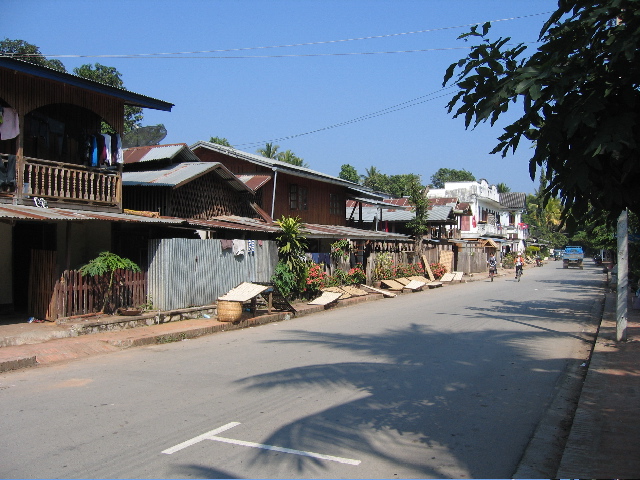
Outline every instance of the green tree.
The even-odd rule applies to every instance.
[[[388,187],[389,180],[387,176],[379,171],[375,166],[373,166],[365,170],[366,174],[362,176],[362,185],[363,185],[375,191],[386,192]]]
[[[511,191],[510,187],[509,187],[504,183],[498,183],[496,186],[498,193],[507,193]]]
[[[306,238],[302,232],[302,223],[300,217],[287,217],[283,216],[280,220],[275,221],[282,231],[276,237],[279,255],[279,263],[284,264],[279,269],[283,279],[287,275],[282,273],[288,271],[295,279],[295,283],[297,287],[297,293],[303,292],[307,274],[307,263],[304,256],[307,246]]]
[[[38,47],[23,40],[13,40],[6,38],[0,42],[0,54],[28,62],[34,64],[54,69],[55,70],[66,73],[67,71],[65,67],[61,61],[56,59],[48,59],[42,55]]]
[[[545,202],[539,192],[534,195],[527,195],[526,200],[526,212],[523,216],[523,221],[529,225],[529,231],[531,236],[536,238],[541,242],[546,243],[553,247],[564,247],[568,242],[565,230],[561,224],[561,205],[559,200],[555,198],[550,198]]]
[[[223,138],[215,136],[216,137],[211,137],[209,141],[211,143],[217,144],[225,146],[233,148],[232,147],[232,146],[226,138]]]
[[[386,193],[398,197],[410,196],[412,188],[414,188],[416,184],[422,187],[420,184],[420,176],[415,174],[400,174],[398,175],[392,175],[388,177],[388,183]]]
[[[445,182],[473,181],[476,180],[474,175],[470,172],[464,169],[460,170],[445,168],[440,168],[435,174],[431,176],[431,185],[435,188],[444,188]]]
[[[276,158],[280,161],[294,165],[303,167],[308,168],[309,166],[303,159],[297,156],[290,150],[286,150],[277,154]]]
[[[352,165],[348,164],[344,164],[341,166],[341,170],[339,174],[339,178],[355,183],[360,183],[360,177],[356,169]]]
[[[95,65],[87,64],[74,68],[73,73],[79,76],[85,78],[114,87],[124,89],[124,83],[121,78],[121,74],[116,68],[106,66],[96,63]],[[128,133],[141,126],[141,122],[143,118],[142,108],[126,105],[124,113],[124,134]],[[103,133],[116,133],[112,127],[103,123]]]
[[[585,249],[590,252],[596,252],[602,249],[617,252],[617,227],[607,222],[607,212],[601,211],[600,212],[594,211],[593,215],[585,220],[580,230],[573,235],[570,240],[571,244],[583,245]],[[640,218],[632,212],[629,212],[628,221],[629,243],[629,271],[630,281],[635,289],[640,276]]]
[[[428,231],[428,227],[427,222],[428,218],[429,200],[427,196],[430,187],[423,187],[416,179],[408,185],[408,191],[409,197],[415,213],[415,217],[407,225],[411,230],[414,236],[414,250],[417,256],[422,253],[422,243],[424,236]]]
[[[506,127],[492,153],[501,153],[503,157],[517,149],[522,137],[535,143],[529,163],[531,179],[539,169],[549,182],[543,193],[545,198],[558,197],[564,206],[563,216],[573,224],[575,219],[584,215],[592,207],[609,212],[609,219],[616,218],[625,207],[640,214],[640,196],[636,194],[640,176],[638,141],[640,137],[640,58],[640,8],[635,0],[563,0],[542,28],[538,49],[530,56],[524,55],[527,48],[524,44],[512,45],[509,37],[491,41],[486,37],[491,25],[485,24],[480,33],[475,26],[463,38],[480,37],[481,43],[473,47],[470,54],[448,68],[444,78],[444,85],[453,77],[460,90],[448,104],[448,111],[464,117],[466,127],[489,121],[492,126],[514,104],[522,108],[522,116]]]
[[[269,143],[266,143],[264,148],[261,148],[257,150],[257,154],[258,153],[264,157],[276,160],[278,156],[279,145],[274,145],[273,143],[267,142]]]

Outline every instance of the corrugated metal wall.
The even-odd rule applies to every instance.
[[[204,240],[179,238],[150,240],[149,247],[148,291],[155,308],[166,310],[214,304],[217,298],[243,282],[268,282],[271,278],[278,260],[276,241],[255,241],[255,252],[236,256],[231,249],[222,249],[221,242],[217,239]]]

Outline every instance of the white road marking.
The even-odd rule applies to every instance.
[[[193,438],[161,452],[165,454],[171,454],[202,441],[210,438],[218,433],[220,433],[236,426],[240,424],[239,422],[232,422],[223,426]]]
[[[193,438],[163,451],[164,454],[171,454],[190,446],[205,440],[209,440],[249,447],[256,448],[304,456],[358,466],[362,461],[352,459],[298,450],[275,446],[221,437],[215,435],[241,424],[238,422],[232,422],[223,426]]]

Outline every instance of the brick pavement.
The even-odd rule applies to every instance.
[[[633,309],[630,298],[628,313],[627,342],[616,343],[615,304],[616,294],[606,293],[604,314],[570,433],[556,478],[640,478],[640,310]]]

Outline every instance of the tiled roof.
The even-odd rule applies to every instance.
[[[518,192],[509,192],[505,193],[500,193],[499,196],[500,203],[503,207],[515,209],[524,209],[526,206],[526,194]]]

